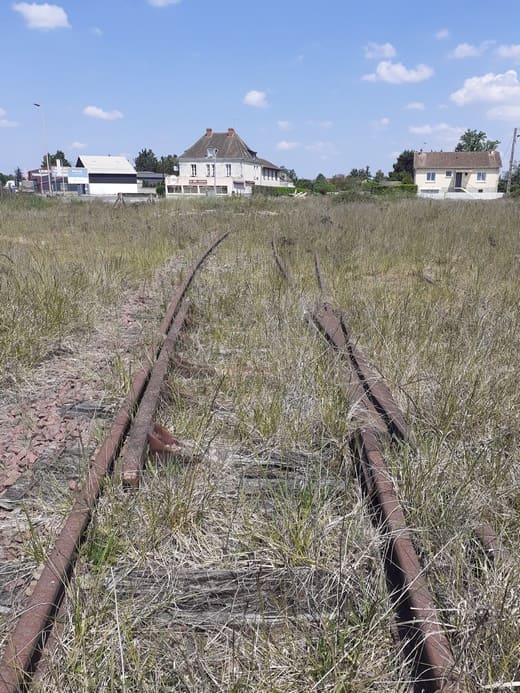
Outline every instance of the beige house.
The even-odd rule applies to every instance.
[[[197,196],[216,195],[220,196],[243,195],[250,195],[256,186],[279,187],[295,187],[278,166],[258,156],[240,137],[233,128],[228,128],[227,132],[214,132],[209,127],[203,136],[184,152],[179,158],[179,175],[166,176],[166,197],[182,195]]]
[[[500,153],[496,151],[481,151],[479,152],[415,152],[414,157],[414,181],[418,189],[417,196],[428,197],[439,197],[445,199],[495,199],[502,197],[502,193],[497,193],[500,169],[502,165]]]

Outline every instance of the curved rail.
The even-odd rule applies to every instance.
[[[156,361],[138,371],[131,386],[130,391],[120,409],[108,434],[90,466],[87,477],[69,515],[65,521],[25,609],[8,641],[0,665],[0,693],[13,693],[27,688],[36,669],[64,596],[65,589],[71,578],[79,548],[83,542],[94,508],[101,493],[103,480],[111,474],[116,460],[132,428],[133,419],[145,396],[151,381],[156,382],[154,375],[158,363],[163,370],[166,357],[161,358],[162,353],[169,354],[168,345],[173,345],[186,316],[182,301],[196,273],[210,253],[227,237],[227,233],[218,238],[193,265],[175,293],[161,325],[161,332],[167,336],[156,351]]]

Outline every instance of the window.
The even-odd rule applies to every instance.
[[[452,171],[450,170],[446,170],[446,174],[445,174],[447,178],[451,178],[452,176]]]
[[[199,190],[198,186],[194,185],[184,185],[183,188],[183,192],[186,194],[198,194]]]
[[[482,181],[482,182],[486,181],[486,171],[478,171],[477,174],[477,181]]]
[[[215,174],[215,164],[206,164],[206,175],[207,177],[214,176]]]
[[[229,177],[231,176],[231,164],[226,164],[226,176]]]
[[[426,175],[426,180],[430,182],[434,182],[436,179],[436,172],[432,171],[428,171]]]
[[[197,174],[197,168],[196,164],[191,164],[191,174],[192,176],[196,176]]]
[[[180,185],[168,185],[167,188],[167,192],[170,193],[176,193],[178,194],[182,192],[182,189]]]
[[[227,195],[228,193],[228,187],[226,186],[216,186],[216,194],[219,195]],[[206,189],[206,195],[213,195],[214,191],[213,187]]]

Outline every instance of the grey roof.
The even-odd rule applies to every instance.
[[[137,171],[136,173],[138,179],[143,178],[147,178],[151,180],[162,180],[164,176],[163,177],[163,173],[159,172],[145,171]]]
[[[280,170],[280,167],[279,167],[265,159],[259,158],[258,157],[256,161],[261,165],[261,166],[273,169]]]
[[[111,173],[134,174],[136,173],[134,168],[126,158],[122,156],[89,156],[79,155],[76,166],[80,167],[82,166],[88,169],[89,173],[93,174],[100,173]]]
[[[485,169],[500,169],[502,165],[501,157],[499,151],[483,151],[479,152],[414,152],[414,169]]]
[[[205,134],[183,153],[179,158],[181,160],[190,160],[207,159],[207,149],[216,148],[218,151],[217,156],[217,160],[228,159],[237,159],[254,163],[274,169],[278,169],[279,167],[266,160],[257,157],[257,152],[249,148],[248,146],[236,132],[233,128],[229,128],[227,132],[213,132],[209,127]]]

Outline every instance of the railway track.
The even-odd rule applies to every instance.
[[[0,693],[10,693],[27,688],[37,667],[64,596],[66,588],[73,576],[75,560],[102,489],[103,482],[113,472],[116,462],[124,483],[134,487],[139,483],[140,472],[144,461],[150,433],[155,433],[151,440],[169,453],[173,440],[161,429],[154,429],[153,419],[174,347],[187,317],[188,307],[184,300],[192,281],[206,259],[229,234],[225,233],[216,239],[193,265],[177,289],[160,327],[160,339],[155,352],[155,361],[143,368],[135,375],[128,395],[116,416],[111,428],[90,466],[86,479],[69,515],[66,519],[25,608],[8,640],[0,665]]]
[[[325,340],[329,348],[348,372],[348,398],[355,403],[359,421],[350,440],[350,451],[372,524],[382,538],[382,555],[389,595],[395,614],[396,646],[410,672],[411,689],[416,693],[433,693],[440,690],[462,693],[455,661],[436,606],[385,462],[387,447],[415,447],[405,420],[386,384],[357,348],[344,315],[332,306],[318,256],[314,260],[320,299],[308,315],[308,322]],[[127,489],[139,487],[147,450],[179,453],[181,443],[154,422],[161,389],[170,364],[176,359],[178,369],[189,371],[193,366],[174,355],[175,346],[189,312],[184,298],[196,272],[208,254],[224,239],[224,235],[199,259],[176,292],[161,326],[162,339],[153,365],[138,374],[108,436],[93,462],[87,479],[51,553],[25,611],[17,625],[0,664],[0,693],[9,693],[29,687],[47,643],[66,590],[73,576],[75,558],[106,478],[113,473]],[[260,569],[246,560],[237,568],[224,567],[177,569],[173,586],[169,571],[141,569],[126,573],[117,583],[121,596],[133,596],[137,589],[155,595],[161,590],[170,589],[169,598],[176,606],[160,616],[167,623],[180,623],[184,631],[226,627],[234,631],[241,628],[278,627],[286,623],[281,616],[281,602],[292,620],[321,625],[327,618],[344,610],[349,598],[346,585],[334,580],[326,570],[306,566]],[[240,477],[240,491],[253,497],[261,495],[271,482],[288,481],[296,486],[302,479],[301,459],[271,455],[266,459],[247,465],[241,457],[232,458],[230,464]],[[490,561],[500,560],[501,550],[490,528],[482,527],[481,540]],[[284,281],[290,282],[290,275],[273,239],[272,249],[276,265]],[[224,472],[218,481],[226,483]],[[222,543],[228,542],[223,531]]]

